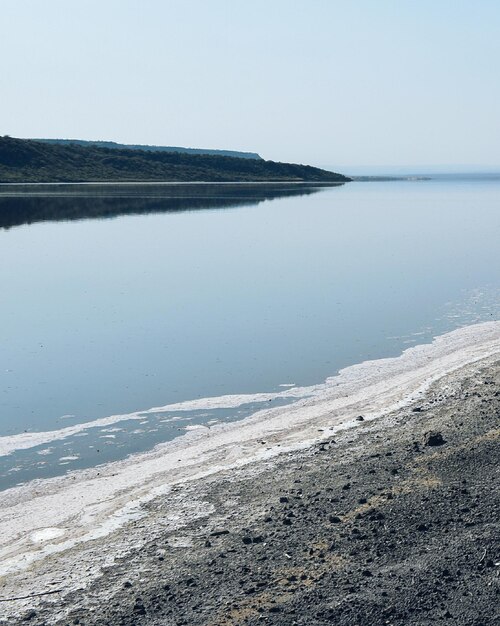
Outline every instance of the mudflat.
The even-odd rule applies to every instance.
[[[500,359],[494,355],[453,372],[433,383],[424,396],[371,422],[359,414],[357,427],[343,430],[307,448],[283,454],[239,469],[235,468],[172,488],[168,495],[147,503],[149,517],[128,524],[128,545],[116,546],[112,558],[100,563],[86,583],[75,589],[75,571],[61,577],[63,556],[58,555],[58,578],[50,580],[50,560],[46,563],[44,595],[14,601],[5,596],[14,592],[6,576],[0,589],[0,615],[7,624],[153,625],[320,624],[423,625],[436,623],[485,626],[499,622],[498,589],[500,579],[499,512]],[[82,551],[82,569],[92,569]],[[25,571],[26,582],[33,572]]]

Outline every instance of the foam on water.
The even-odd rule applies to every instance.
[[[266,402],[279,399],[298,399],[314,392],[319,387],[313,386],[289,389],[275,393],[265,393],[230,395],[204,398],[176,403],[125,414],[113,415],[51,431],[33,432],[25,432],[13,435],[0,437],[0,456],[4,456],[12,453],[17,450],[24,450],[67,438],[78,434],[89,429],[97,428],[135,419],[141,424],[148,423],[144,416],[172,412],[185,412],[197,410],[207,410],[237,408],[249,404]],[[172,420],[187,418],[174,416]],[[112,432],[109,428],[106,432]]]

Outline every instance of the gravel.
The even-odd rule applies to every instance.
[[[7,624],[106,626],[217,626],[271,624],[279,626],[334,624],[338,626],[425,625],[437,624],[487,626],[499,623],[499,475],[500,362],[468,371],[467,377],[451,375],[438,383],[415,405],[373,421],[361,420],[356,428],[335,435],[335,439],[249,468],[224,472],[196,484],[196,497],[208,503],[207,514],[171,531],[159,524],[147,530],[149,540],[113,562],[89,587],[66,594],[62,601],[55,595],[39,599],[21,615],[8,618]],[[170,512],[168,498],[150,505],[157,521]],[[184,486],[184,498],[194,497],[194,486]]]

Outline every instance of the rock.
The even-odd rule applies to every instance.
[[[330,515],[329,517],[329,521],[332,523],[341,523],[341,518],[337,516],[333,515]]]
[[[365,420],[364,416],[360,415],[361,416],[356,417],[356,421],[357,421],[361,422]]]
[[[444,445],[446,442],[441,432],[439,431],[430,431],[424,434],[424,444],[431,447]]]
[[[218,537],[220,536],[229,534],[229,531],[227,530],[217,530],[210,533],[210,536],[214,537]]]
[[[134,613],[139,614],[137,615],[142,615],[146,614],[146,611],[144,605],[142,604],[137,603],[134,607]]]
[[[288,497],[284,496],[281,496],[279,501],[281,502],[279,503],[288,503],[289,501]]]
[[[37,611],[31,610],[24,615],[23,620],[24,621],[29,621],[36,617],[37,613],[35,612]]]

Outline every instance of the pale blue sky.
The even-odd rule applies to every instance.
[[[2,35],[0,39],[0,133],[21,137],[55,137],[116,140],[122,142],[236,149],[258,151],[266,158],[324,165],[355,166],[443,164],[500,165],[500,0],[251,0],[0,0]]]

